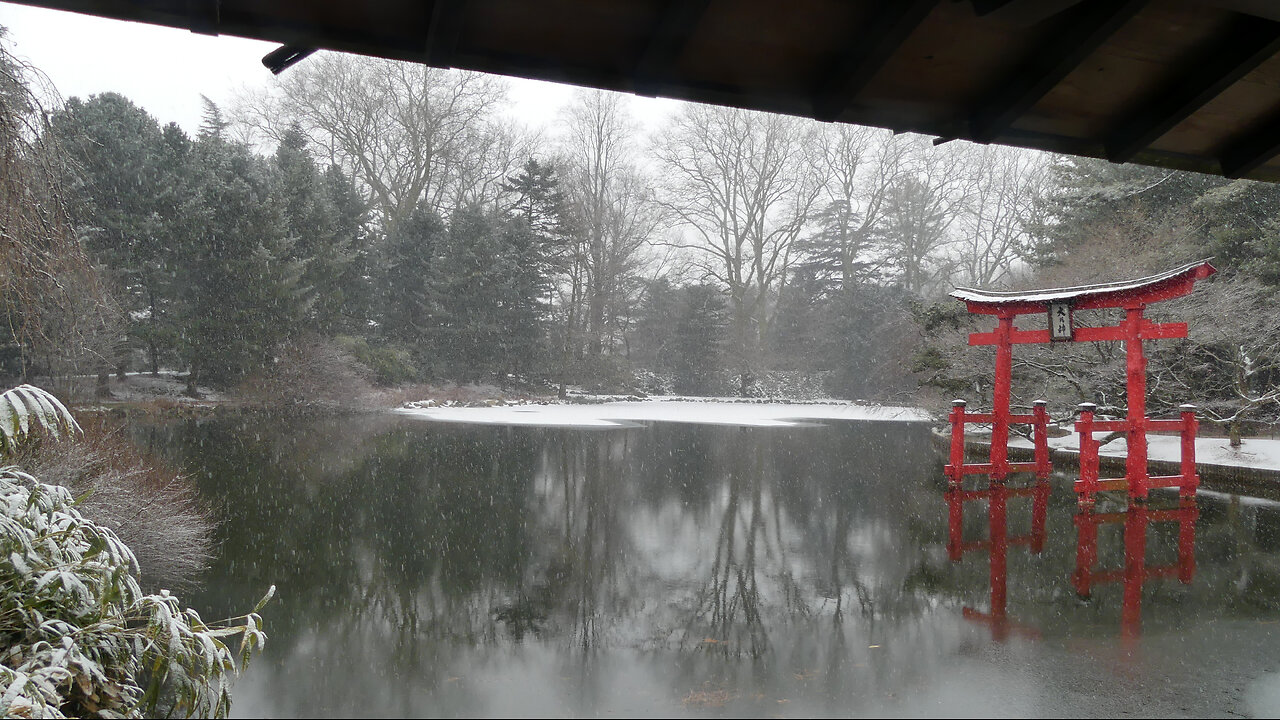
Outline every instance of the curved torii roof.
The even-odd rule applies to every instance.
[[[957,288],[949,295],[967,304],[968,312],[980,314],[1024,314],[1044,312],[1050,303],[1069,303],[1075,310],[1123,307],[1132,304],[1145,304],[1167,300],[1190,293],[1195,282],[1208,277],[1217,270],[1206,259],[1152,276],[1131,280],[1099,284],[1029,291],[995,291],[970,288]]]
[[[646,0],[83,0],[19,0],[25,4],[285,43],[263,61],[276,72],[320,48],[658,96],[741,107],[934,135],[940,140],[965,139],[1258,179],[1280,181],[1280,2],[1272,0]]]

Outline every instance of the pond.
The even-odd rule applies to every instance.
[[[1280,503],[1208,491],[1190,506],[1160,494],[1142,516],[1105,505],[1080,518],[1067,476],[995,497],[949,497],[927,426],[918,423],[825,421],[809,427],[752,428],[664,423],[610,430],[450,425],[388,415],[348,419],[219,418],[138,425],[134,433],[159,454],[189,471],[220,518],[220,555],[190,603],[210,619],[244,612],[274,582],[280,591],[263,613],[270,642],[234,691],[235,716],[713,715],[794,716],[1210,715],[1274,714],[1280,710]],[[1008,516],[1003,539],[992,514]]]

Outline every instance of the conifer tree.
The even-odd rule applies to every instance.
[[[225,385],[273,361],[277,346],[296,332],[305,316],[307,290],[301,282],[303,264],[296,258],[283,202],[273,196],[269,171],[245,146],[228,141],[215,123],[207,123],[192,150],[193,191],[181,213],[186,222],[182,240],[183,262],[180,270],[185,290],[181,314],[181,346],[191,370],[190,391],[198,380]]]
[[[322,333],[332,332],[341,320],[349,289],[347,272],[356,255],[358,226],[343,217],[337,202],[347,198],[334,195],[341,192],[341,176],[322,175],[306,149],[306,137],[296,124],[286,130],[273,159],[273,168],[288,233],[292,241],[291,259],[304,265],[301,284],[306,293],[306,329]]]
[[[71,98],[63,109],[50,118],[49,127],[55,141],[67,152],[73,166],[69,173],[69,213],[88,252],[107,273],[113,292],[128,313],[130,335],[136,345],[147,349],[153,371],[158,363],[162,306],[172,291],[167,280],[170,261],[166,222],[172,217],[166,210],[171,206],[179,182],[165,158],[165,137],[154,117],[117,93],[104,93],[85,100]]]
[[[538,357],[541,331],[539,299],[545,291],[545,279],[538,270],[541,265],[536,238],[524,221],[516,221],[476,205],[455,212],[432,267],[432,292],[437,310],[432,323],[431,341],[437,372],[473,382],[495,373],[502,380],[530,369],[530,359]]]

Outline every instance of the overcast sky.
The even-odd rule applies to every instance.
[[[146,109],[163,124],[174,120],[192,134],[199,127],[201,112],[201,93],[222,105],[229,102],[239,87],[266,85],[273,77],[261,64],[261,57],[275,48],[275,44],[225,36],[213,37],[170,28],[111,20],[0,2],[0,25],[8,28],[9,48],[47,74],[63,97],[84,96],[109,91],[119,92]],[[553,122],[574,91],[572,86],[510,78],[511,114],[530,126],[546,126]],[[629,106],[643,127],[650,128],[680,105],[677,101],[632,97]]]

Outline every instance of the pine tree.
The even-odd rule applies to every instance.
[[[528,225],[475,205],[455,211],[432,268],[432,293],[437,311],[432,320],[431,342],[437,373],[475,382],[487,374],[496,374],[502,379],[528,371],[540,353],[541,325],[540,299],[545,291],[545,279],[541,274],[537,239]]]
[[[272,362],[276,348],[298,330],[306,310],[306,289],[301,283],[303,264],[296,259],[282,200],[273,196],[269,171],[246,147],[226,141],[219,132],[204,132],[192,150],[193,191],[181,212],[186,222],[182,239],[181,277],[186,291],[181,310],[181,342],[184,355],[191,368],[191,390],[198,380],[226,385]]]
[[[167,223],[179,179],[166,161],[166,137],[153,117],[118,93],[106,93],[83,100],[73,97],[62,110],[50,117],[49,130],[55,142],[63,147],[72,161],[69,210],[76,230],[96,263],[105,269],[115,296],[121,301],[129,319],[129,333],[134,345],[146,349],[154,372],[162,346],[161,313],[173,291],[166,278],[170,262]]]
[[[330,333],[340,324],[348,297],[349,267],[356,258],[358,226],[342,215],[349,208],[338,208],[337,201],[347,200],[333,195],[341,190],[341,176],[322,175],[306,149],[306,137],[296,124],[287,129],[272,160],[277,192],[283,205],[287,231],[293,242],[291,258],[304,266],[300,284],[306,291],[306,329],[324,334]]]
[[[415,349],[419,364],[426,358],[428,337],[434,325],[433,259],[443,241],[445,230],[443,221],[424,206],[420,206],[385,239],[377,284],[377,322],[384,339]]]
[[[676,325],[668,363],[672,367],[674,376],[673,385],[676,392],[684,394],[708,394],[716,391],[716,375],[720,368],[729,326],[727,306],[723,292],[713,285],[701,284],[682,288],[679,317]]]

